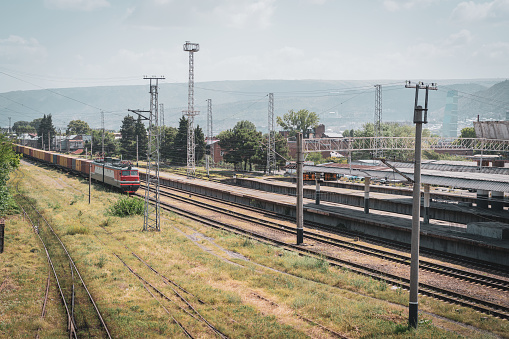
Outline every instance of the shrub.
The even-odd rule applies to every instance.
[[[130,216],[135,215],[144,215],[144,200],[134,197],[127,197],[119,200],[107,209],[110,215],[122,217]]]

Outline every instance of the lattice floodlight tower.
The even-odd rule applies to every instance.
[[[158,79],[166,79],[163,76],[159,77],[143,77],[150,80],[150,92],[151,96],[150,103],[148,134],[147,160],[145,202],[144,225],[143,231],[160,231],[160,199],[159,190],[160,186],[159,173],[159,167],[160,155],[159,151],[160,143],[159,127],[158,116]]]
[[[383,136],[382,129],[382,85],[375,85],[375,106],[374,127],[375,147],[374,158],[383,157],[383,152],[380,138]]]
[[[198,115],[199,111],[194,111],[194,52],[199,52],[199,44],[187,41],[183,46],[184,51],[189,52],[189,71],[188,94],[188,109],[182,112],[187,116],[188,120],[187,145],[187,177],[191,178],[195,176],[195,148],[194,125],[194,116]]]
[[[273,93],[269,93],[268,114],[268,131],[267,154],[267,167],[266,171],[269,175],[276,167],[275,143],[274,115],[274,98]]]

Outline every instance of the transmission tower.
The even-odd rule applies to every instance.
[[[380,138],[383,136],[382,129],[382,85],[375,85],[375,104],[374,127],[375,146],[374,157],[382,157],[383,155],[382,147]]]
[[[212,99],[207,99],[207,142],[208,144],[206,157],[207,175],[209,175],[209,167],[211,162],[211,158],[213,163],[213,157],[211,157],[210,151],[212,147],[213,132],[212,121]]]
[[[195,149],[194,126],[194,116],[198,115],[199,111],[194,111],[194,52],[199,52],[199,44],[187,41],[183,46],[184,51],[189,52],[189,71],[188,94],[188,107],[187,111],[183,111],[187,117],[188,121],[187,144],[187,177],[191,178],[195,176]]]
[[[143,231],[160,231],[160,199],[159,190],[160,186],[159,175],[159,162],[160,158],[159,149],[160,144],[158,116],[158,79],[166,79],[162,77],[143,77],[150,80],[150,96],[151,94],[150,104],[148,134],[147,162],[146,179],[145,203],[144,224]]]
[[[104,148],[105,129],[104,120],[104,113],[105,112],[101,111],[101,120],[102,138],[102,155],[103,159],[105,157]],[[93,138],[93,133],[92,136]]]
[[[269,93],[268,114],[268,132],[267,155],[267,167],[266,171],[268,175],[276,168],[275,145],[274,117],[274,100],[273,93]]]
[[[162,102],[160,105],[159,103],[159,108],[160,126],[161,126],[160,131],[161,131],[160,136],[160,140],[164,140],[164,135],[165,131],[164,126],[165,128],[164,113],[164,105]]]

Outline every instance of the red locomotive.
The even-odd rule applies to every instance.
[[[80,158],[76,158],[71,156],[37,149],[26,146],[14,145],[14,148],[17,153],[22,153],[26,157],[72,172],[78,173],[87,177],[91,174],[92,179],[110,186],[118,188],[121,192],[130,193],[136,192],[140,186],[139,173],[138,169],[131,166],[131,164],[122,162],[117,159],[109,158],[93,161]]]

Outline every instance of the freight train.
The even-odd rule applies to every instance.
[[[42,150],[26,146],[16,145],[12,145],[15,151],[27,158],[32,159],[72,172],[88,177],[90,175],[93,180],[118,189],[124,193],[133,193],[137,191],[140,185],[139,171],[130,164],[113,158],[106,158],[92,161],[87,159],[77,158],[67,155]]]

